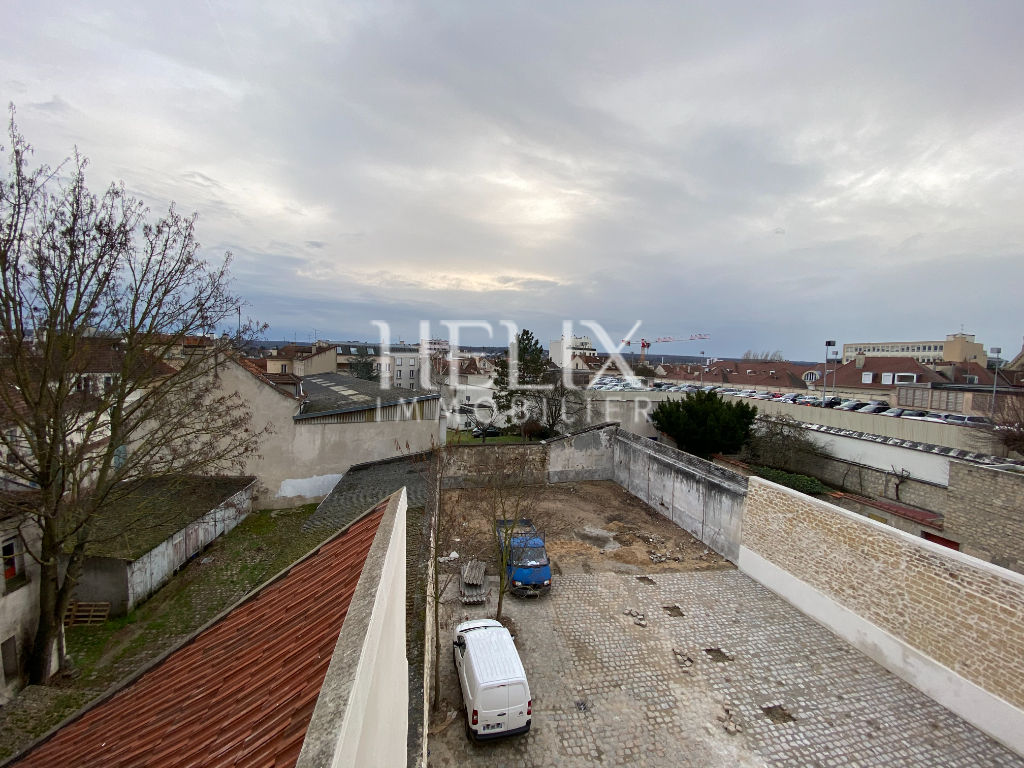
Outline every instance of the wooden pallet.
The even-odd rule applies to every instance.
[[[76,602],[70,603],[64,617],[64,627],[79,625],[100,624],[108,620],[111,606],[109,602]]]

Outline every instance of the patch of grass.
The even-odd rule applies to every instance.
[[[463,445],[500,444],[518,444],[532,442],[523,438],[519,435],[502,435],[495,437],[487,437],[485,443],[484,438],[474,438],[469,431],[448,431],[447,440],[448,444]]]

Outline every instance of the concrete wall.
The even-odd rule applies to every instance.
[[[547,482],[564,482],[614,479],[614,454],[612,447],[617,425],[602,424],[570,435],[543,441],[547,447]]]
[[[613,440],[615,481],[635,496],[648,504],[723,556],[735,562],[739,553],[744,494],[746,490],[746,478],[674,448],[619,430]]]
[[[957,714],[1020,753],[1024,753],[1024,577],[934,544],[758,478],[751,478],[743,512],[742,541],[738,562],[740,569]]]
[[[86,558],[73,595],[72,600],[86,602],[110,602],[110,616],[121,616],[129,611],[129,593],[128,578],[129,562],[118,558],[90,556]]]
[[[389,768],[406,765],[409,694],[407,678],[405,602],[406,572],[406,492],[404,488],[391,496],[365,564],[338,639],[297,763],[297,768],[313,768],[359,766]]]
[[[230,531],[249,514],[256,485],[255,481],[220,505],[193,522],[133,562],[126,563],[127,579],[126,611],[130,611],[168,581],[177,569],[219,536]]]
[[[759,414],[783,414],[799,420],[847,430],[867,432],[888,437],[1004,457],[1007,451],[991,433],[974,428],[826,409],[804,407],[783,403],[742,399],[757,408]],[[657,436],[657,432],[647,419],[647,415],[663,400],[682,398],[684,393],[638,392],[605,392],[587,390],[586,395],[589,402],[587,421],[592,424],[610,421],[618,421],[623,429],[642,436]]]
[[[841,461],[868,467],[886,472],[904,473],[917,480],[944,486],[948,484],[950,458],[945,455],[867,440],[824,432],[804,430],[806,436],[829,455]]]
[[[799,406],[783,403],[747,400],[757,407],[759,414],[784,414],[801,421],[805,421],[846,430],[865,432],[910,441],[948,447],[998,456],[1006,456],[1005,448],[987,431],[963,426],[887,417],[878,415]]]

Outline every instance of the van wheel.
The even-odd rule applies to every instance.
[[[467,715],[465,730],[466,728],[466,735],[468,740],[475,743],[476,739],[475,734],[470,726],[469,721]]]

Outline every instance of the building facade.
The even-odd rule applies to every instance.
[[[953,362],[976,362],[983,366],[986,366],[987,355],[983,344],[977,342],[973,334],[956,333],[947,335],[944,341],[901,341],[879,342],[857,342],[843,345],[842,363],[849,363],[859,355],[874,357],[908,357],[924,364],[931,364],[944,361]]]

